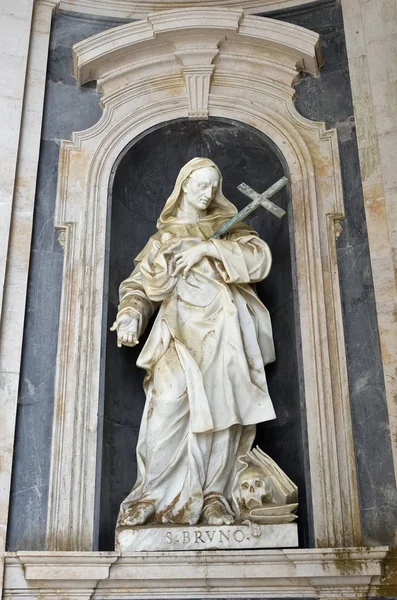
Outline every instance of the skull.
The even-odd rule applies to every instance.
[[[271,479],[265,476],[263,471],[261,468],[254,466],[250,466],[241,473],[239,477],[239,483],[241,499],[248,510],[262,505],[264,501],[268,502],[272,502],[272,494]]]

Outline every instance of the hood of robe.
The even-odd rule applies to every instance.
[[[204,217],[200,218],[200,224],[216,227],[233,217],[237,212],[237,208],[229,201],[224,196],[222,190],[222,175],[219,169],[211,159],[196,157],[189,161],[179,172],[173,191],[167,200],[163,209],[157,222],[157,228],[160,230],[173,225],[177,225],[183,222],[183,217],[177,217],[176,214],[183,193],[182,186],[184,182],[195,170],[206,167],[210,167],[215,169],[219,176],[219,186],[213,199],[210,204]]]

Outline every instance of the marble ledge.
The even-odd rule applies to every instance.
[[[13,598],[29,592],[29,600],[48,596],[65,599],[75,598],[77,589],[81,595],[87,589],[87,597],[100,600],[123,597],[123,599],[150,598],[199,598],[208,597],[263,598],[286,597],[356,598],[394,596],[397,592],[397,552],[387,547],[368,548],[323,549],[243,550],[188,552],[139,552],[120,554],[116,552],[25,552],[7,553],[5,563],[4,598]]]

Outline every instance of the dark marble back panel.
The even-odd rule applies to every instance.
[[[211,119],[207,121],[178,121],[147,134],[124,155],[115,173],[112,194],[112,211],[110,241],[110,260],[108,332],[117,312],[119,284],[133,269],[133,259],[156,230],[155,224],[165,202],[172,190],[180,168],[194,156],[207,156],[212,158],[223,172],[225,196],[241,210],[249,201],[235,188],[243,180],[256,190],[263,191],[283,175],[284,169],[276,153],[265,138],[255,130],[239,123]],[[259,295],[271,313],[277,356],[276,362],[267,367],[270,393],[275,405],[277,421],[259,426],[256,443],[276,460],[300,488],[301,512],[300,525],[302,546],[308,543],[308,529],[306,512],[305,477],[308,473],[308,461],[304,454],[306,430],[304,421],[298,377],[296,327],[289,228],[292,224],[291,204],[285,189],[275,200],[288,211],[288,216],[280,220],[263,210],[257,210],[247,220],[269,244],[273,254],[273,266],[269,277],[257,286]],[[115,333],[108,335],[106,353],[101,508],[100,525],[100,550],[113,548],[114,527],[120,503],[129,492],[136,477],[135,447],[145,398],[142,385],[144,372],[136,368],[135,363],[144,341],[136,348],[117,349]]]

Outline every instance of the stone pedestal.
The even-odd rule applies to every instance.
[[[207,524],[202,524],[194,526],[176,525],[169,526],[165,525],[150,524],[135,528],[123,527],[116,529],[116,549],[122,552],[145,551],[218,550],[234,549],[289,548],[298,546],[297,523],[289,523],[287,524],[276,524],[256,525],[253,530],[247,525],[237,524],[230,526],[213,527]]]

